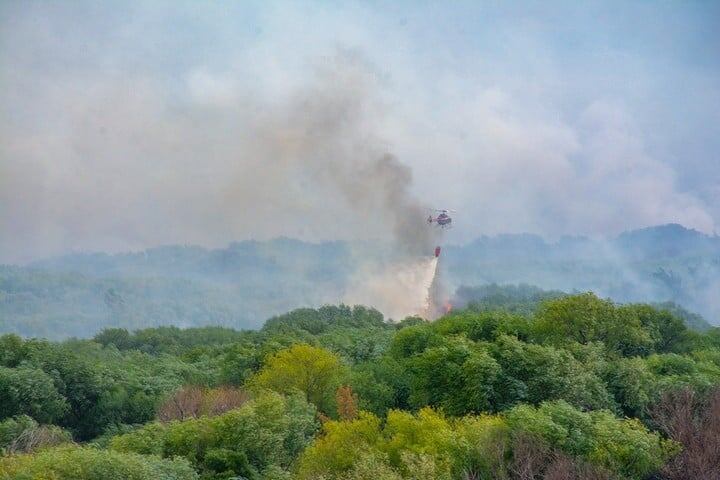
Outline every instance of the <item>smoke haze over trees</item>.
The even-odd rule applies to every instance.
[[[210,250],[199,247],[165,247],[122,255],[80,254],[44,260],[25,267],[0,266],[0,331],[51,337],[90,336],[107,325],[132,329],[161,325],[185,326],[222,325],[237,328],[256,328],[268,317],[299,307],[355,301],[362,292],[357,277],[358,266],[373,262],[382,265],[387,251],[392,256],[394,245],[352,245],[342,242],[314,244],[288,239],[278,239],[267,242],[241,242],[222,249]],[[484,237],[466,245],[445,247],[440,263],[443,277],[457,306],[484,299],[493,302],[492,284],[530,284],[541,288],[514,293],[502,287],[494,298],[504,301],[509,293],[524,303],[517,308],[549,298],[541,289],[566,292],[591,290],[621,302],[671,302],[703,316],[704,320],[691,320],[698,325],[719,323],[720,239],[672,225],[625,233],[609,243],[575,237],[554,243],[529,235]],[[364,286],[364,303],[379,308],[393,306],[393,290],[371,297],[373,290]],[[401,296],[395,303],[408,310],[408,300]]]

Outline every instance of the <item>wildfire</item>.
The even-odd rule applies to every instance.
[[[448,314],[452,311],[453,307],[450,301],[448,300],[446,300],[443,305],[445,314]]]

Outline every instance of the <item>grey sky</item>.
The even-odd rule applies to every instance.
[[[355,195],[364,188],[371,192],[388,186],[363,176],[371,159],[390,153],[413,172],[410,193],[421,207],[444,206],[458,210],[458,226],[448,240],[463,241],[484,233],[530,231],[553,237],[563,234],[612,235],[624,229],[674,221],[711,233],[720,221],[720,10],[718,2],[320,2],[54,2],[4,1],[0,5],[0,262],[14,262],[76,250],[128,250],[169,243],[221,245],[233,240],[287,235],[312,240],[339,238],[362,239],[384,236],[383,223],[398,220],[381,212],[383,201]]]

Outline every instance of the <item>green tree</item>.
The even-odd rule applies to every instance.
[[[22,366],[14,369],[0,367],[0,412],[0,419],[22,414],[26,414],[43,423],[52,423],[62,419],[69,409],[67,401],[56,389],[51,377],[42,370],[28,366]]]
[[[410,392],[410,383],[412,377],[405,366],[394,358],[389,356],[383,356],[371,362],[366,362],[352,366],[351,381],[352,388],[358,395],[360,408],[382,416],[390,409],[405,409],[409,408],[408,400]]]
[[[711,360],[705,360],[701,354],[698,358],[676,354],[656,354],[649,356],[646,360],[647,367],[656,377],[659,392],[689,387],[699,392],[705,392],[720,383],[720,366]]]
[[[17,335],[8,334],[0,336],[0,366],[3,366],[13,368],[19,366],[21,362],[27,358],[29,354],[29,348],[28,343],[23,341],[22,338]]]
[[[93,338],[93,340],[105,346],[112,345],[121,350],[132,348],[134,343],[128,331],[123,328],[105,328]]]
[[[513,337],[502,336],[490,346],[493,356],[503,369],[497,380],[497,409],[502,410],[520,402],[527,402],[537,404],[548,400],[563,399],[581,408],[614,408],[614,403],[602,380],[593,370],[592,364],[583,364],[568,350],[551,346],[524,343]]]
[[[241,385],[255,372],[259,369],[262,362],[261,354],[255,345],[250,343],[236,343],[225,348],[219,364],[221,382],[232,385]]]
[[[497,382],[501,369],[497,362],[484,350],[462,339],[448,341],[445,346],[429,348],[409,361],[410,368],[413,373],[410,401],[416,407],[430,405],[441,408],[450,415],[460,415],[491,410],[495,402],[495,393],[494,386]]]
[[[474,341],[493,341],[501,335],[511,335],[523,340],[529,339],[530,329],[530,322],[524,317],[502,311],[487,311],[477,312],[469,310],[464,310],[444,317],[436,321],[433,325],[435,331],[445,336],[461,334]]]
[[[669,440],[661,440],[658,434],[650,433],[638,419],[619,420],[607,411],[590,412],[593,423],[593,450],[586,456],[589,461],[603,466],[625,478],[636,479],[646,478],[649,474],[659,470],[668,460],[680,451],[680,446]]]
[[[652,340],[652,351],[660,353],[679,352],[685,349],[688,337],[688,329],[682,319],[672,313],[668,310],[659,309],[650,305],[638,304],[619,306],[618,310],[621,314],[626,313],[630,316],[638,318],[642,327],[650,336]]]
[[[607,364],[604,376],[608,388],[625,416],[643,419],[647,419],[648,407],[657,398],[658,390],[657,380],[648,367],[646,361],[638,357],[633,358],[619,358]]]
[[[407,358],[422,352],[428,348],[435,346],[439,346],[444,342],[444,338],[436,332],[431,324],[425,323],[426,324],[415,325],[403,328],[396,333],[392,341],[389,352],[392,356],[398,359]]]
[[[361,306],[352,307],[345,305],[334,306],[328,304],[318,309],[306,308],[297,309],[285,314],[274,317],[266,321],[262,332],[275,333],[293,333],[299,331],[304,331],[313,335],[318,335],[334,328],[368,328],[373,327],[392,328],[384,322],[382,314],[374,309]]]
[[[587,344],[593,342],[603,342],[609,349],[625,355],[647,354],[652,350],[653,340],[649,332],[643,329],[641,318],[636,310],[618,308],[611,301],[600,299],[590,292],[585,294],[573,295],[545,302],[541,306],[535,317],[533,328],[536,336],[541,340],[561,345],[571,341]]]
[[[63,418],[61,425],[72,429],[80,441],[99,435],[106,426],[105,412],[99,411],[95,408],[108,390],[103,383],[102,378],[97,369],[90,361],[62,347],[52,347],[37,353],[34,360],[39,364],[44,371],[51,375],[56,386],[61,395],[65,397],[70,407],[69,412]]]

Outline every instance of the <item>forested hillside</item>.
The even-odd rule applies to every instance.
[[[239,328],[258,328],[267,317],[304,305],[319,305],[338,301],[351,268],[347,246],[339,243],[311,244],[285,238],[267,242],[241,242],[216,251],[197,247],[163,247],[142,252],[117,255],[99,254],[78,254],[35,263],[26,267],[0,266],[0,331],[47,338],[88,337],[105,327],[121,326],[130,329],[162,325],[190,326],[221,325]]]
[[[720,324],[720,237],[707,235],[672,224],[625,232],[611,241],[594,240],[583,237],[564,237],[553,243],[532,235],[504,235],[480,238],[470,244],[447,250],[446,268],[454,285],[477,286],[491,283],[508,284],[526,283],[548,289],[567,291],[592,291],[620,302],[654,301],[659,302],[672,301],[702,315],[713,324]]]
[[[106,329],[91,339],[51,342],[8,335],[0,337],[0,478],[98,479],[330,479],[345,480],[456,479],[716,479],[720,470],[720,389],[720,328],[695,331],[673,312],[643,304],[617,304],[588,293],[567,296],[544,292],[493,288],[464,308],[431,323],[412,317],[391,325],[372,309],[344,306],[297,310],[269,319],[259,331],[239,331],[217,327],[186,329],[163,327],[130,332],[122,328]]]
[[[389,254],[388,249],[375,245],[359,245],[337,242],[314,244],[288,239],[278,239],[266,242],[241,241],[223,249],[172,246],[125,254],[78,254],[37,262],[27,266],[0,266],[0,332],[57,339],[90,336],[105,327],[144,328],[162,325],[191,326],[220,325],[235,328],[259,328],[265,319],[291,309],[341,303],[346,298],[350,277],[364,261],[382,262]],[[554,243],[530,235],[507,235],[484,237],[466,245],[445,247],[441,263],[442,276],[450,291],[458,291],[457,302],[464,305],[467,289],[494,284],[528,284],[565,292],[590,290],[620,302],[646,301],[675,303],[702,316],[711,324],[720,324],[720,240],[673,224],[625,233],[609,243],[582,238],[564,238]]]

